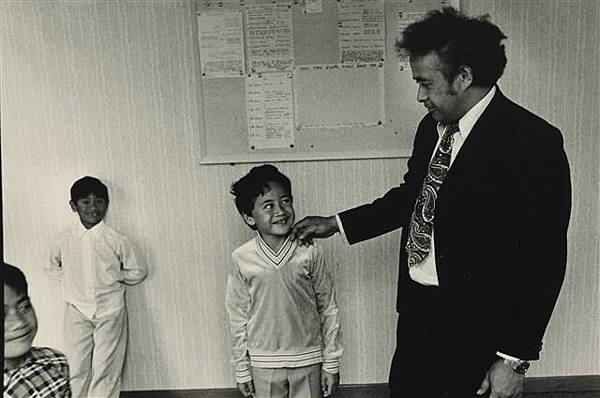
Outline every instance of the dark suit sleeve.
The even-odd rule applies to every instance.
[[[339,214],[348,243],[352,244],[378,236],[399,228],[403,223],[405,210],[400,212],[401,204],[406,202],[406,195],[404,186],[394,188],[389,191],[382,197],[369,204],[363,205],[343,212]]]
[[[565,275],[567,248],[567,229],[570,217],[571,195],[570,172],[560,132],[552,126],[550,134],[543,134],[543,140],[522,147],[526,149],[520,154],[522,171],[515,194],[519,194],[519,221],[516,230],[516,250],[513,264],[506,265],[510,272],[507,289],[507,298],[506,328],[499,351],[523,359],[538,359],[544,333],[557,299]]]
[[[339,213],[346,237],[351,245],[352,244],[385,234],[407,224],[412,213],[415,199],[420,189],[431,154],[438,137],[433,119],[426,117],[421,122],[418,128],[413,145],[413,152],[408,161],[408,169],[401,185],[392,189],[372,203],[364,205]]]

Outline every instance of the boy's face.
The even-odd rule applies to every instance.
[[[11,359],[21,357],[30,351],[33,340],[37,332],[37,320],[35,312],[28,297],[22,294],[19,296],[14,288],[4,283],[4,351],[5,359]]]
[[[264,194],[258,196],[255,200],[251,215],[243,215],[244,220],[250,225],[255,225],[263,238],[268,243],[275,242],[283,238],[287,237],[294,223],[295,217],[291,194],[284,189],[280,184],[273,182],[268,182],[269,187]]]
[[[101,221],[104,217],[107,211],[108,203],[106,199],[95,195],[94,193],[90,193],[88,196],[77,199],[75,203],[72,201],[69,202],[72,210],[77,213],[81,222],[86,229],[90,229]]]

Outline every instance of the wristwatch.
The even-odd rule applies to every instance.
[[[524,375],[528,370],[531,364],[527,361],[521,360],[514,360],[506,358],[502,361],[510,367],[511,367],[514,372]]]

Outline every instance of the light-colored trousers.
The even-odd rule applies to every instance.
[[[67,304],[65,315],[65,353],[69,362],[71,390],[74,398],[118,398],[120,393],[121,377],[125,356],[127,341],[127,311],[125,307],[107,317],[90,319],[71,304]]]
[[[322,396],[320,381],[321,371],[321,363],[297,368],[252,368],[252,374],[255,391],[255,398],[321,398]]]

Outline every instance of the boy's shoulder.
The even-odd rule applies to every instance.
[[[116,239],[123,240],[127,240],[127,239],[126,235],[115,229],[111,226],[105,222],[103,222],[101,226],[102,228],[101,233],[105,235],[113,237]]]
[[[77,237],[81,234],[80,229],[81,231],[79,224],[74,224],[63,229],[54,235],[54,242],[60,246],[67,245],[71,242],[75,241]]]
[[[232,258],[236,259],[247,254],[253,253],[257,252],[257,238],[256,236],[254,237],[235,249],[232,253]]]
[[[44,362],[49,362],[59,364],[66,364],[67,360],[65,355],[59,351],[52,348],[46,347],[31,347],[31,357],[37,362],[43,361]]]

